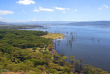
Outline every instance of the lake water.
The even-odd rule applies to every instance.
[[[65,25],[45,25],[46,29],[27,29],[30,30],[37,30],[46,31],[54,33],[63,33],[65,37],[64,39],[60,39],[54,40],[54,44],[57,51],[57,52],[62,53],[67,56],[75,56],[77,60],[78,59],[81,58],[83,59],[83,63],[85,64],[89,64],[96,67],[101,68],[109,72],[110,72],[110,43],[109,45],[110,41],[110,28],[104,27],[88,26],[81,26]]]

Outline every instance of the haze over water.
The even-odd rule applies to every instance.
[[[62,53],[67,56],[75,56],[77,60],[78,59],[81,58],[83,59],[83,63],[85,64],[89,64],[96,67],[101,68],[105,70],[110,72],[110,42],[109,44],[110,40],[110,28],[105,27],[89,26],[81,26],[65,25],[45,25],[46,29],[27,29],[30,30],[37,30],[46,31],[54,33],[63,33],[65,37],[64,39],[60,39],[54,40],[54,45],[57,51],[57,52]]]

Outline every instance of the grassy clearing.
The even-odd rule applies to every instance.
[[[63,34],[57,33],[48,33],[47,35],[41,36],[41,37],[54,39],[63,39],[64,38]]]

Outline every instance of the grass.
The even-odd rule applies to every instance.
[[[63,39],[64,38],[63,34],[57,33],[48,33],[47,35],[41,36],[41,37],[54,39]]]

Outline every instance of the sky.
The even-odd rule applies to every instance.
[[[106,21],[110,21],[110,0],[0,0],[0,21],[11,22],[20,22],[37,21],[102,21],[100,20]]]

